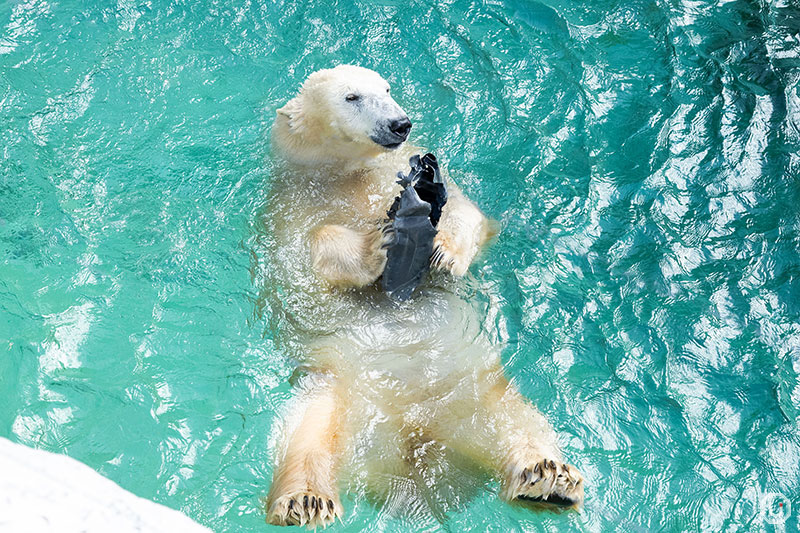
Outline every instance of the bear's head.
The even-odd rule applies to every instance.
[[[299,163],[316,164],[374,157],[382,152],[397,149],[407,138],[412,125],[407,115],[391,96],[389,85],[378,73],[368,69],[350,65],[341,65],[334,68],[318,71],[310,75],[303,85],[298,95],[278,110],[273,132],[273,138],[285,157]]]

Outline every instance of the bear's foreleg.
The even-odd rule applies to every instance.
[[[388,237],[377,228],[372,231],[360,231],[333,224],[316,227],[310,234],[312,267],[316,273],[335,287],[362,287],[373,283],[383,272],[386,262],[386,250],[382,247],[387,241]]]
[[[325,527],[343,514],[338,494],[337,472],[344,443],[343,405],[344,399],[336,387],[323,386],[310,391],[305,403],[305,410],[299,423],[289,438],[285,453],[276,466],[266,506],[268,523],[279,525],[305,525],[310,528]]]
[[[447,202],[443,208],[442,215],[437,227],[437,234],[434,240],[434,250],[431,260],[432,267],[447,270],[457,276],[463,276],[483,245],[497,233],[497,223],[490,220],[468,199],[461,192],[454,184],[448,184],[449,196]]]

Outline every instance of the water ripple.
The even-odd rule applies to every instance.
[[[533,513],[497,502],[493,480],[475,480],[437,462],[420,476],[442,487],[470,486],[468,493],[422,502],[399,480],[394,499],[375,509],[355,486],[341,530],[399,531],[668,530],[767,531],[778,511],[768,493],[800,502],[800,384],[800,214],[800,32],[797,6],[790,0],[769,2],[682,0],[615,2],[332,2],[71,2],[13,1],[0,6],[0,397],[0,435],[72,455],[137,493],[168,504],[221,531],[264,529],[260,499],[266,494],[280,414],[288,405],[293,364],[275,345],[271,325],[282,325],[259,298],[265,283],[264,193],[271,175],[267,138],[273,111],[310,72],[334,63],[355,62],[382,72],[413,120],[416,139],[436,152],[469,195],[503,226],[499,240],[472,270],[489,311],[484,327],[504,344],[509,373],[559,430],[566,454],[587,476],[587,502],[583,514]],[[798,530],[796,508],[782,530]]]

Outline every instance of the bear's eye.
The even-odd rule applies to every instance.
[[[390,88],[387,88],[386,91],[387,95],[390,91]]]
[[[360,99],[360,95],[350,93],[352,94],[348,94],[345,98],[348,102],[354,102],[359,100]]]

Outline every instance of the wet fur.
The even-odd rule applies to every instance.
[[[277,153],[282,157],[280,187],[272,191],[268,227],[274,241],[268,270],[272,285],[283,288],[265,295],[282,321],[279,342],[308,369],[287,417],[267,503],[267,521],[281,525],[327,526],[344,513],[338,495],[340,478],[361,479],[376,501],[390,501],[397,480],[413,478],[418,467],[412,459],[433,445],[447,449],[501,480],[501,496],[508,501],[532,501],[578,507],[583,501],[583,478],[576,468],[564,463],[553,428],[504,376],[498,350],[485,335],[479,312],[452,287],[454,278],[462,276],[497,228],[449,181],[450,196],[439,223],[432,265],[446,274],[432,278],[421,295],[401,306],[392,303],[375,285],[385,263],[384,238],[380,230],[387,209],[400,188],[395,184],[395,172],[406,169],[409,156],[420,151],[407,145],[390,152],[369,141],[368,133],[345,125],[343,94],[358,89],[381,99],[384,81],[372,71],[346,66],[312,75],[295,98],[278,112],[272,134]],[[359,456],[358,472],[348,472],[354,454]]]

